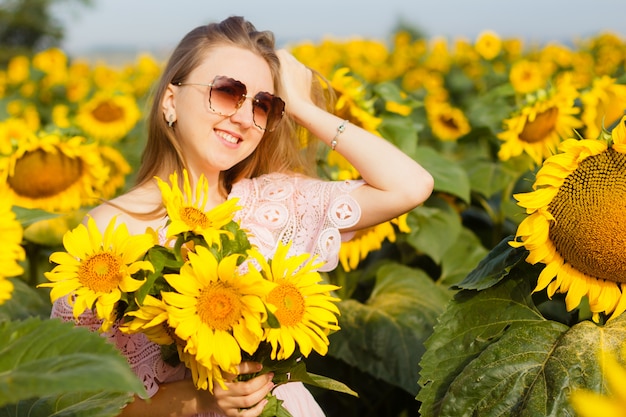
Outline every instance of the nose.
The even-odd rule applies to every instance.
[[[233,122],[241,125],[247,128],[254,125],[252,101],[252,97],[246,96],[241,105],[235,113],[230,117]]]

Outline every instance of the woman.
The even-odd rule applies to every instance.
[[[279,241],[292,241],[292,251],[314,253],[326,260],[325,271],[336,267],[340,240],[349,238],[351,232],[389,220],[412,209],[426,200],[432,191],[433,178],[418,164],[385,140],[339,118],[315,103],[323,96],[321,86],[311,71],[284,50],[275,51],[273,33],[259,31],[242,17],[231,17],[222,22],[196,28],[185,36],[172,54],[157,88],[149,119],[148,139],[135,185],[129,192],[93,209],[90,213],[102,230],[115,215],[119,223],[125,223],[131,233],[142,234],[149,227],[156,229],[165,225],[166,220],[160,192],[153,177],[168,178],[172,172],[187,169],[194,184],[203,173],[209,181],[209,199],[206,210],[236,196],[243,209],[236,214],[243,228],[251,232],[251,240],[267,257],[271,257]],[[265,405],[264,397],[274,386],[269,373],[244,382],[226,382],[227,391],[215,384],[214,394],[196,389],[182,367],[172,368],[160,359],[159,348],[140,334],[125,335],[115,329],[109,337],[127,357],[152,397],[147,401],[137,398],[123,410],[123,416],[186,416],[197,415],[258,416]],[[306,164],[302,150],[302,136],[297,129],[304,129],[343,155],[362,175],[363,181],[336,182],[322,181],[306,175],[314,170],[315,164]],[[321,409],[301,383],[289,383],[276,388],[275,393],[294,416],[323,416]],[[66,301],[55,303],[53,315],[70,319],[72,312]],[[96,328],[100,325],[87,310],[79,320],[84,325]],[[240,365],[240,374],[259,371],[260,364],[247,362]]]

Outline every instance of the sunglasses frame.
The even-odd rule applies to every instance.
[[[256,127],[262,131],[267,132],[273,132],[279,125],[285,113],[285,103],[281,98],[270,93],[262,91],[253,96],[247,94],[247,86],[242,82],[226,76],[216,75],[210,84],[199,83],[193,83],[179,82],[174,84],[178,86],[201,86],[208,87],[206,94],[208,94],[208,102],[209,110],[216,114],[227,117],[233,116],[242,106],[246,99],[250,99],[253,104],[252,106],[253,122]],[[213,89],[217,84],[216,81],[219,79],[223,79],[229,82],[240,84],[243,88],[244,93],[239,98],[232,113],[228,114],[220,112],[214,109],[211,100]],[[255,109],[260,102],[259,95],[267,95],[271,98],[272,108],[277,104],[281,107],[281,110],[274,127],[272,129],[268,129],[257,124],[255,117]],[[269,116],[272,112],[268,113],[268,125],[269,123]]]

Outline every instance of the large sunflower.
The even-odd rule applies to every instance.
[[[267,302],[274,307],[273,313],[280,324],[279,328],[266,328],[264,338],[272,347],[271,358],[280,360],[289,358],[297,347],[304,356],[308,356],[313,349],[321,355],[327,354],[329,342],[328,334],[339,329],[337,317],[340,313],[335,303],[340,300],[330,295],[331,291],[338,289],[337,285],[321,284],[322,278],[317,270],[322,264],[308,254],[288,256],[290,245],[279,244],[275,254],[269,263],[259,252],[251,251],[252,255],[260,265],[265,278],[273,282],[275,286],[267,296]]]
[[[84,138],[77,136],[66,138],[59,134],[49,133],[37,137],[32,135],[20,143],[18,148],[8,159],[5,167],[0,167],[0,179],[6,181],[15,205],[28,208],[38,208],[50,211],[69,211],[77,209],[84,205],[93,205],[96,197],[93,190],[101,188],[108,175],[107,169],[103,164],[95,144],[84,144]]]
[[[175,329],[175,334],[185,343],[184,352],[192,355],[199,364],[210,369],[217,365],[223,370],[233,373],[237,373],[236,367],[242,360],[241,350],[251,354],[255,352],[263,334],[262,325],[266,318],[266,309],[263,299],[271,288],[271,284],[255,273],[244,273],[237,267],[242,255],[238,254],[227,256],[219,262],[211,251],[201,246],[196,246],[196,252],[190,252],[188,259],[178,274],[165,274],[164,277],[175,291],[162,291],[163,301],[167,304],[168,324]],[[209,389],[212,390],[213,382],[209,380]]]
[[[126,136],[135,126],[139,122],[141,114],[135,98],[130,95],[100,92],[94,97],[80,106],[76,118],[76,124],[89,136],[95,139],[110,142],[115,142]]]
[[[580,110],[574,105],[579,93],[567,77],[563,77],[551,91],[539,90],[525,106],[517,113],[503,122],[505,130],[498,134],[498,138],[503,141],[497,156],[504,161],[526,152],[538,166],[543,160],[556,152],[559,143],[564,139],[572,137],[573,130],[581,126],[580,120],[575,116]]]
[[[73,314],[76,318],[86,310],[95,307],[96,316],[103,320],[101,330],[105,331],[109,329],[115,320],[115,306],[125,293],[133,292],[139,289],[146,280],[136,280],[131,276],[141,270],[151,271],[155,270],[150,262],[140,260],[154,243],[154,239],[150,234],[130,235],[124,223],[115,227],[116,219],[112,218],[103,235],[98,229],[94,220],[90,216],[86,226],[81,224],[64,235],[63,242],[66,252],[55,252],[50,257],[50,261],[57,264],[52,271],[45,273],[45,277],[52,282],[39,285],[52,288],[50,295],[52,302],[63,296],[70,296],[70,301],[73,305]]]
[[[626,281],[626,266],[624,262],[623,249],[626,244],[626,220],[624,208],[626,201],[626,127],[624,118],[612,133],[610,141],[590,139],[580,140],[570,139],[563,142],[560,147],[561,152],[547,159],[537,174],[533,192],[515,195],[519,205],[525,208],[529,216],[520,223],[515,241],[510,244],[516,247],[524,246],[530,252],[526,260],[531,264],[542,263],[546,265],[539,276],[535,291],[546,289],[550,298],[557,292],[566,293],[565,301],[568,310],[576,309],[584,295],[588,297],[590,308],[595,320],[599,322],[601,314],[617,316],[626,310],[626,297],[623,286]]]
[[[219,248],[221,244],[220,236],[223,234],[230,235],[228,231],[221,229],[227,224],[232,221],[235,211],[241,207],[237,206],[238,199],[230,199],[208,211],[205,211],[208,197],[208,182],[202,174],[195,187],[195,194],[192,189],[187,171],[183,169],[183,191],[179,187],[178,176],[176,172],[170,175],[171,186],[160,178],[156,178],[171,223],[167,226],[167,237],[171,238],[183,232],[189,231],[203,236],[209,245],[217,244]]]
[[[20,222],[16,220],[15,214],[12,210],[11,200],[8,198],[6,189],[0,185],[0,242],[2,242],[2,249],[0,252],[0,305],[9,299],[13,290],[13,284],[5,278],[21,275],[23,273],[23,269],[19,262],[25,260],[25,251],[21,245],[22,241],[23,231]]]

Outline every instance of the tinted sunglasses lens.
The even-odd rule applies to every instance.
[[[240,106],[245,97],[247,90],[244,84],[236,80],[225,77],[216,77],[213,82],[209,92],[209,107],[214,112],[226,116],[232,116]]]
[[[276,128],[282,117],[284,109],[284,102],[279,98],[269,93],[261,92],[255,96],[253,104],[253,116],[255,125],[264,130],[272,131]]]

